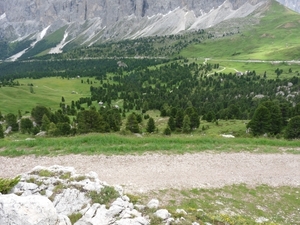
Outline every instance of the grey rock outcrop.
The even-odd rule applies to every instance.
[[[298,0],[277,0],[277,1],[286,6],[290,8],[295,11],[300,12],[300,1]]]
[[[23,225],[71,225],[69,217],[74,214],[80,214],[83,216],[74,224],[79,225],[149,225],[149,219],[144,217],[142,213],[135,209],[133,204],[127,196],[123,194],[123,190],[120,186],[112,187],[108,186],[105,182],[100,181],[97,174],[93,172],[83,175],[77,174],[74,168],[70,167],[55,166],[49,167],[42,167],[38,166],[31,171],[21,176],[21,181],[11,190],[12,194],[6,195],[0,195],[0,224]],[[93,203],[90,193],[94,192],[101,197],[102,191],[106,188],[112,188],[119,197],[112,197],[112,203],[108,205],[96,203]],[[105,192],[105,198],[109,197]]]
[[[15,225],[19,224],[26,225],[44,225],[42,224],[55,225],[59,224],[62,225],[71,225],[70,221],[68,217],[62,215],[58,215],[51,201],[47,198],[42,196],[34,195],[27,196],[23,197],[18,196],[14,194],[7,195],[0,195],[0,224],[8,224]]]

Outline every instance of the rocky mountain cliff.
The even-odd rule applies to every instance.
[[[300,12],[300,1],[298,0],[276,0],[279,2],[289,8],[295,11]]]
[[[8,55],[16,54],[10,59],[15,60],[29,50],[35,47],[38,42],[52,35],[44,45],[44,50],[48,49],[49,53],[57,53],[61,52],[64,46],[68,44],[90,46],[97,43],[112,39],[117,40],[129,38],[135,38],[158,35],[164,35],[177,34],[184,31],[203,29],[213,26],[225,20],[247,16],[257,9],[271,1],[271,0],[185,0],[124,0],[120,1],[112,0],[50,0],[46,1],[38,0],[12,0],[8,1],[0,0],[0,39],[10,42],[20,43],[17,49],[9,51]]]

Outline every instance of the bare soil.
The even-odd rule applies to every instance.
[[[126,192],[136,193],[157,190],[173,188],[179,189],[186,188],[217,188],[228,185],[244,183],[253,186],[264,184],[272,186],[289,186],[300,187],[300,155],[284,154],[262,154],[240,153],[198,153],[196,154],[173,155],[157,154],[131,155],[111,156],[97,155],[93,156],[79,155],[69,155],[53,157],[39,157],[31,156],[12,158],[0,157],[0,177],[13,177],[19,174],[30,171],[36,166],[46,166],[59,165],[63,166],[74,167],[78,173],[87,173],[91,171],[98,173],[100,180],[105,181],[111,185],[122,185]]]

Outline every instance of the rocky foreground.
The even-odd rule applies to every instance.
[[[179,209],[175,212],[183,217],[172,215],[165,209],[160,208],[158,200],[152,200],[146,205],[138,205],[134,199],[130,199],[125,193],[137,193],[170,188],[208,188],[221,187],[227,185],[244,183],[253,186],[264,184],[271,186],[300,186],[300,154],[285,154],[286,149],[282,149],[283,154],[220,153],[200,153],[179,155],[151,154],[114,156],[96,155],[92,156],[76,155],[71,155],[51,157],[40,157],[28,156],[12,158],[0,157],[0,177],[15,177],[21,173],[21,180],[9,195],[0,195],[0,225],[25,225],[67,225],[71,224],[82,225],[105,224],[128,225],[167,224],[183,224],[186,211]],[[108,181],[111,186],[102,180]],[[190,222],[185,224],[198,224]]]
[[[78,225],[149,225],[151,220],[149,216],[145,214],[145,209],[152,209],[156,218],[158,218],[168,224],[175,221],[167,210],[163,209],[158,209],[159,205],[159,201],[154,199],[149,202],[147,206],[141,205],[134,205],[126,195],[124,195],[122,187],[118,186],[111,187],[104,182],[99,181],[97,174],[93,172],[83,175],[77,174],[74,168],[57,166],[45,167],[38,166],[31,171],[22,175],[20,181],[13,189],[11,194],[5,195],[0,195],[0,225],[14,224],[31,225],[69,225],[73,224]]]

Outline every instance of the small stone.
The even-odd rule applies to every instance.
[[[171,215],[170,214],[168,211],[169,210],[163,209],[161,209],[157,211],[153,214],[155,215],[159,218],[163,220],[168,220],[166,219],[170,218]]]
[[[155,199],[154,199],[150,200],[150,201],[147,205],[148,208],[153,209],[157,209],[159,206],[159,200]]]
[[[187,212],[185,210],[181,209],[176,209],[176,213],[181,214],[187,215]]]
[[[145,209],[147,207],[144,205],[136,204],[135,203],[134,208],[136,208],[136,209],[141,211]]]

